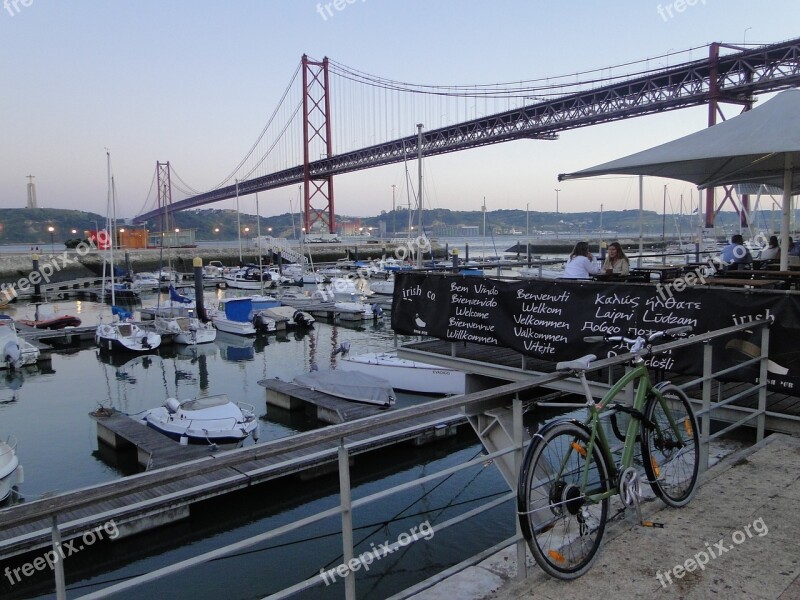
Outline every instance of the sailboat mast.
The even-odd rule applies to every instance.
[[[418,216],[419,237],[423,235],[423,221],[422,217],[423,203],[423,161],[422,138],[422,134],[423,124],[417,124],[418,132]],[[417,267],[422,268],[422,253],[419,247],[417,249]]]
[[[265,294],[264,293],[264,288],[262,266],[262,252],[261,247],[260,224],[260,213],[259,208],[258,193],[256,193],[256,203],[257,231],[258,256],[259,264],[259,271],[260,287],[261,295]]]

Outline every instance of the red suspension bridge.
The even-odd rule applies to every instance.
[[[201,192],[187,185],[168,163],[157,163],[155,208],[138,216],[137,223],[160,218],[169,213],[299,183],[303,185],[304,226],[307,232],[317,223],[332,234],[336,231],[333,176],[417,158],[420,154],[430,156],[519,139],[555,140],[560,131],[689,107],[707,104],[709,127],[723,117],[722,104],[734,104],[746,111],[752,107],[756,94],[776,91],[800,85],[800,38],[776,44],[751,48],[717,43],[701,48],[708,56],[666,68],[649,68],[649,60],[564,77],[485,85],[441,86],[411,84],[369,75],[327,59],[316,61],[304,56],[266,126],[241,162],[213,189]],[[728,200],[738,212],[732,188],[725,188],[725,196],[715,207],[714,190],[707,190],[705,215],[707,227],[712,227],[715,215]],[[443,119],[453,122],[416,134],[400,135],[418,122],[437,123]],[[186,198],[174,202],[172,198],[173,187]],[[747,196],[741,197],[741,207],[747,210]],[[611,75],[624,69],[626,74]]]

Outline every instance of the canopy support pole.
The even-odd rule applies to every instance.
[[[785,166],[783,192],[781,233],[780,246],[781,250],[780,255],[780,270],[784,271],[788,269],[788,259],[789,251],[788,242],[790,226],[790,221],[792,189],[792,156],[790,152],[785,153]]]

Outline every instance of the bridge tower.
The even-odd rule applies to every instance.
[[[171,178],[170,165],[169,161],[161,163],[157,161],[156,170],[157,191],[158,209],[161,215],[161,228],[162,236],[169,231],[169,210],[171,210],[172,201],[171,186]]]
[[[719,103],[730,103],[743,105],[742,113],[750,110],[753,105],[753,97],[751,92],[748,96],[740,95],[724,95],[720,89],[719,80],[719,58],[720,43],[715,42],[710,45],[709,52],[709,63],[710,67],[709,78],[708,127],[716,125],[718,116],[725,120]],[[716,215],[722,208],[726,202],[730,201],[735,211],[739,214],[741,226],[745,228],[748,224],[747,220],[749,212],[749,199],[747,195],[741,195],[741,209],[737,206],[733,196],[734,186],[722,186],[725,194],[718,207],[714,207],[714,187],[706,190],[705,228],[713,228]],[[745,76],[748,81],[752,81],[752,71],[747,70]]]
[[[307,233],[317,221],[322,221],[329,233],[335,233],[335,223],[333,181],[333,175],[321,177],[311,175],[310,163],[322,157],[328,158],[333,155],[331,136],[330,103],[328,65],[328,57],[324,58],[322,62],[311,61],[306,54],[302,56],[303,85],[303,130],[304,228]]]

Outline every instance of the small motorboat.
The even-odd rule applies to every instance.
[[[117,306],[112,306],[112,314],[120,318],[120,321],[109,323],[100,323],[97,327],[95,334],[95,340],[100,350],[136,352],[141,353],[153,351],[161,345],[161,336],[157,333],[143,330],[136,324],[130,321],[131,313]]]
[[[205,323],[199,319],[191,317],[157,317],[155,320],[156,331],[161,335],[170,334],[174,335],[174,342],[183,345],[190,345],[208,343],[215,341],[217,331],[211,322]]]
[[[290,306],[277,306],[261,310],[257,315],[262,318],[271,319],[273,322],[273,327],[278,327],[282,329],[293,329],[298,327],[307,328],[312,327],[315,321],[314,317],[310,313],[296,309]]]
[[[23,470],[16,454],[16,448],[17,442],[14,437],[10,436],[6,441],[0,441],[0,502],[8,498],[18,485],[22,483],[24,479]]]
[[[18,336],[14,320],[9,315],[0,315],[0,368],[6,368],[12,370],[20,368],[24,366],[37,364],[40,356],[40,352],[38,348]]]
[[[396,351],[367,353],[351,356],[344,356],[339,363],[339,370],[355,371],[373,375],[386,379],[396,389],[422,393],[449,395],[454,394],[464,394],[466,387],[466,374],[462,371],[447,368],[431,364],[399,358]]]
[[[146,411],[141,418],[141,422],[182,443],[234,443],[242,441],[252,435],[254,440],[258,439],[259,425],[254,406],[242,402],[234,403],[223,394],[179,401],[174,398],[168,398],[162,406]]]
[[[295,377],[292,383],[309,389],[322,392],[351,401],[379,405],[387,408],[393,405],[395,401],[395,393],[389,382],[385,379],[373,376],[357,371],[346,371],[326,370],[324,371],[315,371]]]

